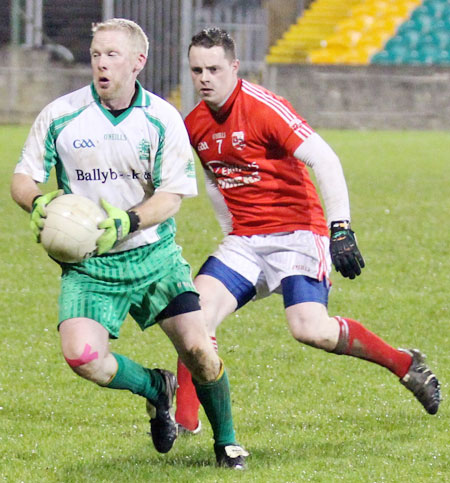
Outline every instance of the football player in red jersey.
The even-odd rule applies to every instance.
[[[223,30],[213,27],[202,31],[193,37],[189,49],[189,61],[194,87],[201,100],[185,119],[191,142],[204,167],[207,190],[225,236],[218,248],[204,263],[195,280],[213,344],[217,347],[215,336],[216,329],[225,318],[248,302],[275,293],[282,293],[289,328],[294,338],[300,342],[329,352],[357,357],[380,365],[391,371],[413,393],[429,414],[436,414],[441,399],[439,381],[425,364],[423,355],[416,349],[395,349],[355,320],[339,316],[329,317],[327,308],[331,262],[344,277],[353,279],[361,273],[364,263],[351,228],[348,191],[339,159],[330,147],[307,123],[286,100],[263,88],[238,77],[239,64],[233,39]],[[194,433],[199,430],[198,406],[188,370],[179,362],[176,419],[180,429]],[[307,166],[313,169],[325,205],[326,219],[315,187],[310,179]]]

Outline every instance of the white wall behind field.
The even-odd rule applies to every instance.
[[[50,60],[49,53],[41,50],[25,49],[21,47],[6,47],[0,50],[0,100],[0,124],[30,124],[42,108],[57,97],[90,83],[91,77],[91,71],[89,67],[75,65],[67,67],[62,64]]]
[[[354,66],[271,65],[266,68],[263,84],[289,100],[301,115],[307,119],[312,126],[322,128],[401,129],[446,130],[450,128],[450,67],[428,66],[384,66],[380,65]]]
[[[354,66],[271,65],[266,67],[260,83],[289,100],[300,114],[315,128],[410,129],[445,130],[450,129],[450,67],[414,66]],[[31,123],[42,108],[57,97],[90,83],[91,79],[90,67],[85,65],[64,65],[51,60],[48,53],[44,51],[8,47],[0,50],[0,123]]]

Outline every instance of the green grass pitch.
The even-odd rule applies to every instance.
[[[229,370],[234,408],[234,417],[239,441],[251,452],[246,472],[238,474],[214,467],[211,432],[203,413],[204,431],[197,437],[179,439],[170,453],[162,456],[155,451],[147,434],[148,426],[143,400],[125,391],[109,391],[75,377],[61,357],[56,327],[59,269],[32,240],[27,217],[10,199],[8,182],[29,128],[0,126],[0,304],[2,316],[0,327],[0,481],[17,482],[287,482],[361,482],[365,483],[450,482],[450,413],[448,402],[450,371],[450,211],[450,172],[449,168],[450,136],[449,132],[320,131],[342,159],[350,193],[354,228],[367,265],[362,276],[351,282],[334,273],[329,313],[356,318],[396,347],[419,347],[428,357],[429,364],[440,378],[444,400],[437,416],[428,416],[411,394],[386,369],[357,359],[329,354],[295,343],[288,332],[279,295],[247,306],[222,324],[218,334],[219,350]],[[201,196],[184,201],[178,220],[178,241],[195,271],[222,237],[205,196],[200,175]],[[160,329],[155,327],[142,334],[130,318],[113,348],[150,367],[164,367],[175,370],[176,355]]]

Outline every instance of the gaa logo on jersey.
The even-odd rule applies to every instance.
[[[245,140],[245,136],[243,131],[238,131],[240,132],[233,132],[232,135],[232,145],[235,149],[239,150],[243,150],[246,146]]]
[[[75,149],[86,148],[90,148],[95,147],[95,146],[94,142],[90,139],[75,139],[73,142],[73,146]]]

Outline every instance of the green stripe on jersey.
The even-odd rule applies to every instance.
[[[53,120],[50,125],[46,134],[44,144],[45,151],[44,152],[44,162],[45,178],[44,182],[48,181],[52,167],[56,166],[56,173],[59,187],[64,189],[65,192],[70,192],[69,183],[68,178],[63,167],[63,164],[56,150],[56,142],[58,137],[62,131],[70,122],[81,114],[88,106],[88,104],[70,114],[66,114]]]
[[[160,120],[152,116],[147,113],[145,113],[147,119],[156,129],[158,133],[160,141],[155,157],[155,161],[153,170],[152,174],[152,178],[155,189],[161,185],[162,173],[162,162],[165,140],[165,127]]]

